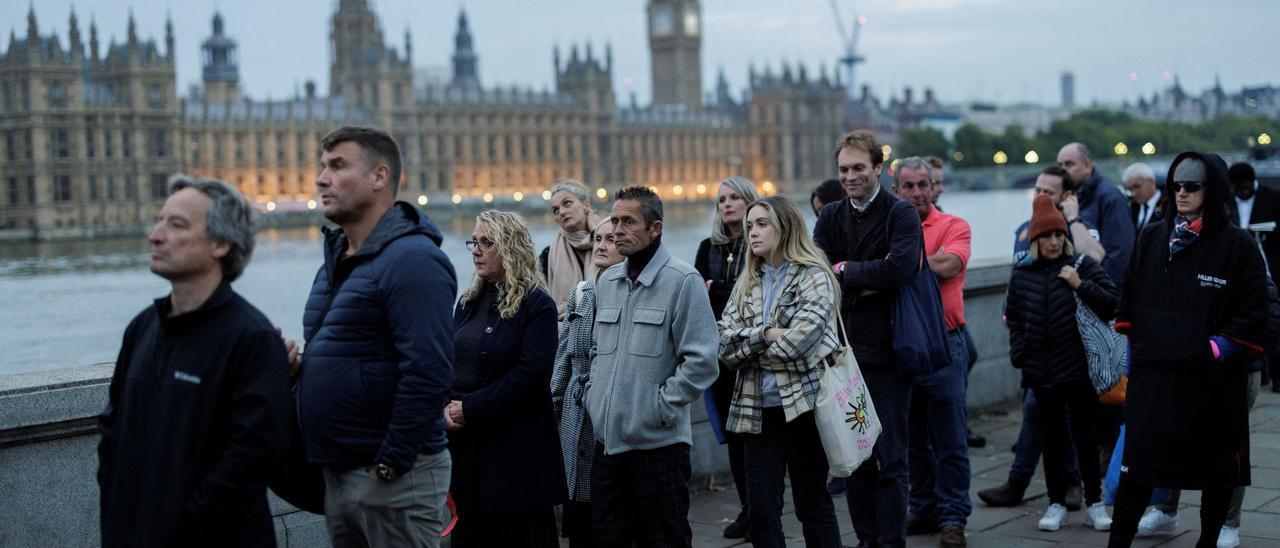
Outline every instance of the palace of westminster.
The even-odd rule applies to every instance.
[[[167,177],[180,172],[230,181],[263,210],[305,211],[313,197],[321,136],[343,125],[370,125],[387,129],[401,145],[405,167],[400,198],[425,205],[516,200],[538,196],[555,181],[571,176],[608,192],[626,184],[644,184],[675,200],[713,193],[718,181],[735,173],[781,186],[816,183],[832,174],[830,151],[843,130],[844,89],[840,82],[787,66],[778,72],[750,70],[748,89],[736,100],[722,76],[705,100],[701,76],[702,10],[698,0],[648,0],[646,10],[653,88],[652,106],[620,105],[614,95],[612,50],[596,55],[590,45],[552,52],[556,86],[550,91],[483,87],[479,75],[466,14],[458,15],[450,80],[438,84],[414,86],[413,46],[407,32],[402,46],[389,46],[368,0],[340,0],[331,20],[329,90],[324,94],[309,83],[296,97],[283,100],[256,100],[240,94],[237,46],[220,15],[213,15],[211,35],[202,43],[203,83],[181,98],[176,89],[173,26],[167,22],[163,45],[139,37],[131,15],[125,43],[100,44],[96,24],[89,24],[86,44],[74,11],[70,16],[66,48],[56,34],[41,35],[33,9],[23,39],[12,34],[0,61],[0,235],[19,237],[105,233],[149,224],[164,197]]]

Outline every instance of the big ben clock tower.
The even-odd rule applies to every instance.
[[[701,47],[701,13],[699,0],[649,0],[647,8],[648,30],[651,53],[651,69],[654,105],[682,104],[691,109],[700,109],[702,96],[700,51]]]

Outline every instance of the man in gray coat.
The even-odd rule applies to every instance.
[[[618,250],[627,260],[601,273],[597,285],[597,308],[594,331],[596,351],[584,400],[597,437],[592,479],[592,528],[597,546],[691,546],[692,534],[688,523],[691,429],[690,406],[718,376],[718,332],[702,278],[691,265],[673,257],[661,243],[663,203],[648,187],[636,186],[618,190],[612,210],[613,233]]]

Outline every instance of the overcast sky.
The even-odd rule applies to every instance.
[[[1280,84],[1280,46],[1276,42],[1280,3],[1272,0],[1235,0],[1209,4],[1201,0],[1124,1],[1104,0],[835,0],[849,25],[855,12],[868,18],[859,46],[867,61],[859,67],[857,80],[869,83],[878,97],[901,96],[903,87],[933,87],[943,102],[973,101],[1059,103],[1059,74],[1066,69],[1076,73],[1076,103],[1131,101],[1166,85],[1164,71],[1178,75],[1184,87],[1196,93],[1212,84],[1216,74],[1229,92],[1246,85]],[[592,41],[599,56],[607,39],[614,46],[615,90],[621,102],[634,90],[643,105],[651,95],[644,0],[561,0],[534,2],[483,0],[371,0],[389,43],[402,47],[405,28],[412,30],[415,66],[447,66],[458,10],[465,6],[471,22],[483,85],[549,88],[553,82],[551,47]],[[290,96],[308,78],[327,90],[329,20],[337,0],[76,0],[75,6],[86,43],[90,16],[97,20],[101,41],[124,40],[129,9],[136,15],[139,35],[162,44],[166,12],[173,16],[178,50],[177,77],[181,93],[200,78],[199,44],[210,34],[214,7],[222,9],[229,34],[240,43],[241,87],[254,98]],[[843,51],[829,0],[704,0],[703,87],[710,91],[718,67],[723,67],[735,93],[746,85],[747,67],[803,62],[814,75],[822,63],[831,68]],[[36,7],[41,35],[56,29],[65,48],[71,0],[39,0]],[[21,0],[0,1],[0,23],[25,37],[28,3]]]

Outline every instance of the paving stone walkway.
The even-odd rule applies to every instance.
[[[988,438],[987,447],[971,450],[973,512],[968,523],[967,535],[970,547],[1012,548],[1050,546],[1106,546],[1108,534],[1083,526],[1083,512],[1071,512],[1067,526],[1056,532],[1042,532],[1037,529],[1037,522],[1047,503],[1042,472],[1039,468],[1023,505],[1015,508],[990,508],[977,499],[977,491],[1004,483],[1013,455],[1009,450],[1015,441],[1020,423],[1020,408],[1004,413],[989,413],[974,418],[972,429]],[[1264,387],[1251,414],[1253,486],[1249,488],[1244,502],[1241,529],[1242,547],[1280,547],[1280,395]],[[722,538],[721,533],[725,525],[737,515],[738,503],[731,486],[715,486],[711,489],[693,493],[690,517],[696,547],[750,546],[746,543]],[[1199,492],[1187,492],[1183,495],[1180,527],[1176,535],[1136,540],[1134,547],[1193,547],[1198,537]],[[804,546],[800,524],[795,518],[788,494],[783,520],[789,546]],[[844,500],[841,496],[836,503],[844,543],[850,547],[857,544]],[[938,546],[938,535],[909,537],[908,547]]]

